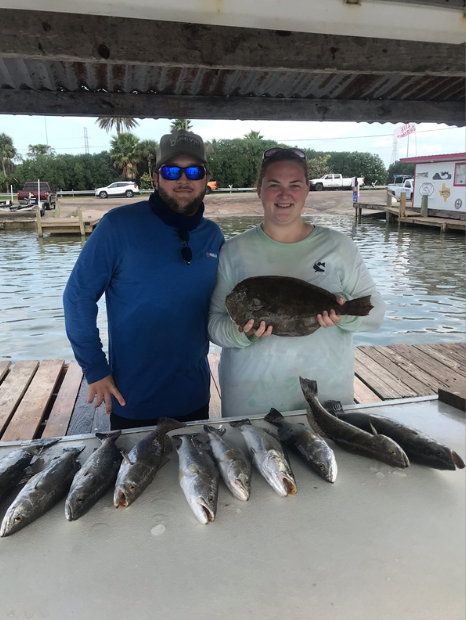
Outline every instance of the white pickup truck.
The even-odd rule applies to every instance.
[[[414,187],[414,178],[405,178],[404,176],[402,182],[389,184],[387,186],[387,191],[391,194],[399,201],[402,193],[406,193],[406,200],[412,200],[413,191]]]
[[[326,189],[352,189],[354,177],[344,177],[340,174],[327,174],[319,178],[310,180],[310,190],[320,191]],[[358,185],[360,188],[364,186],[364,177],[358,177]]]

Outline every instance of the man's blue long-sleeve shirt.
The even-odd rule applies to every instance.
[[[187,265],[181,255],[182,244],[175,229],[162,221],[152,210],[148,200],[112,210],[103,217],[83,248],[71,274],[63,296],[66,330],[76,358],[90,384],[112,373],[117,387],[127,402],[123,408],[112,397],[112,410],[117,415],[132,419],[184,416],[205,405],[209,399],[210,377],[207,359],[208,347],[207,323],[210,298],[215,285],[218,255],[224,239],[219,227],[213,222],[203,218],[197,227],[189,233],[189,243],[193,256],[191,264]],[[96,322],[98,309],[97,302],[104,293],[106,299],[109,339],[108,361],[103,351]]]

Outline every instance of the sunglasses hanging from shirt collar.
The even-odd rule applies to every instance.
[[[174,165],[164,165],[159,168],[159,172],[163,179],[172,181],[179,180],[184,172],[188,180],[195,181],[200,180],[204,178],[206,174],[206,170],[204,166],[200,165],[193,165],[186,167],[182,167]]]
[[[187,230],[183,230],[177,229],[177,233],[182,244],[181,250],[181,254],[182,258],[187,265],[190,265],[193,257],[191,248],[189,246],[189,233]]]
[[[285,153],[289,154],[293,157],[296,157],[300,159],[306,159],[306,154],[301,149],[295,148],[283,148],[275,147],[264,151],[262,160],[265,160],[277,154],[281,153]]]

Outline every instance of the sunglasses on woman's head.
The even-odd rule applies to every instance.
[[[291,155],[300,159],[306,159],[306,154],[301,149],[295,148],[285,148],[275,147],[264,151],[262,160],[265,160],[277,154],[282,153],[288,153]]]
[[[186,167],[182,167],[174,165],[167,165],[159,167],[159,172],[163,179],[172,181],[180,179],[183,172],[189,180],[194,181],[200,180],[204,178],[206,174],[206,170],[204,166],[200,165],[193,165]]]

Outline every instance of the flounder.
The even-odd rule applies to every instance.
[[[237,284],[226,298],[226,307],[229,315],[236,324],[243,327],[250,319],[254,319],[254,329],[258,328],[261,321],[273,327],[273,334],[277,336],[305,336],[314,333],[320,326],[317,320],[317,315],[325,311],[329,312],[333,309],[337,315],[367,316],[372,308],[370,295],[347,301],[342,305],[338,304],[334,294],[300,279],[284,276],[258,276],[248,278]]]

